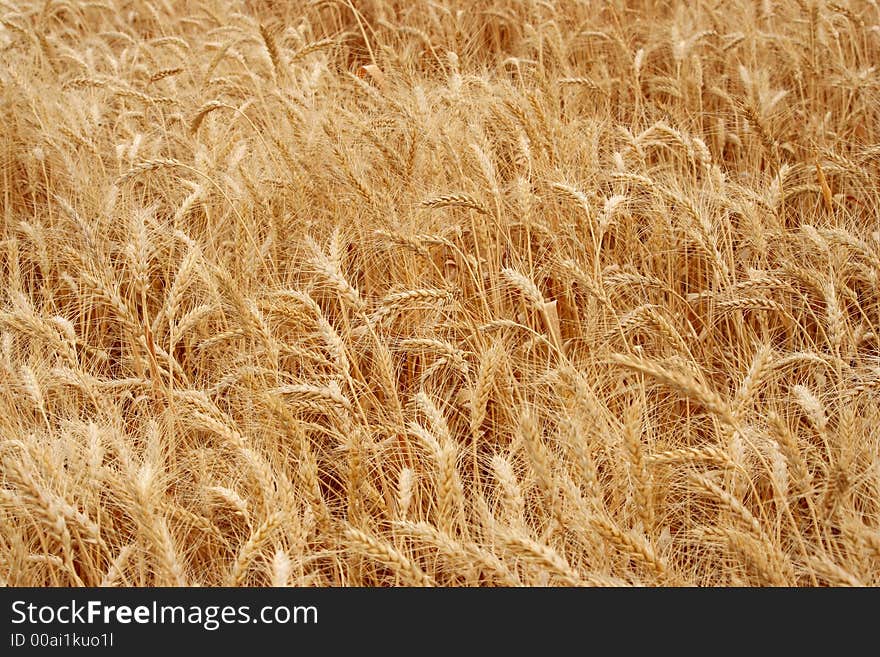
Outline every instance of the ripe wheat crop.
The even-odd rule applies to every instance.
[[[17,586],[202,586],[879,585],[880,569],[880,7],[874,0],[514,1],[0,0],[0,582]]]

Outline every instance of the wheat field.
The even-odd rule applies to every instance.
[[[0,288],[0,582],[13,586],[873,586],[880,580],[880,5],[867,1],[324,0],[287,2],[207,0],[0,0]]]

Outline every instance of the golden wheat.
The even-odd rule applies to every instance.
[[[585,3],[573,0],[415,3],[371,2],[345,12],[326,2],[103,1],[70,21],[25,19],[51,11],[42,0],[8,0],[0,29],[0,199],[0,582],[26,586],[269,585],[364,586],[703,585],[880,586],[880,340],[880,74],[879,7],[869,0],[750,2]]]

